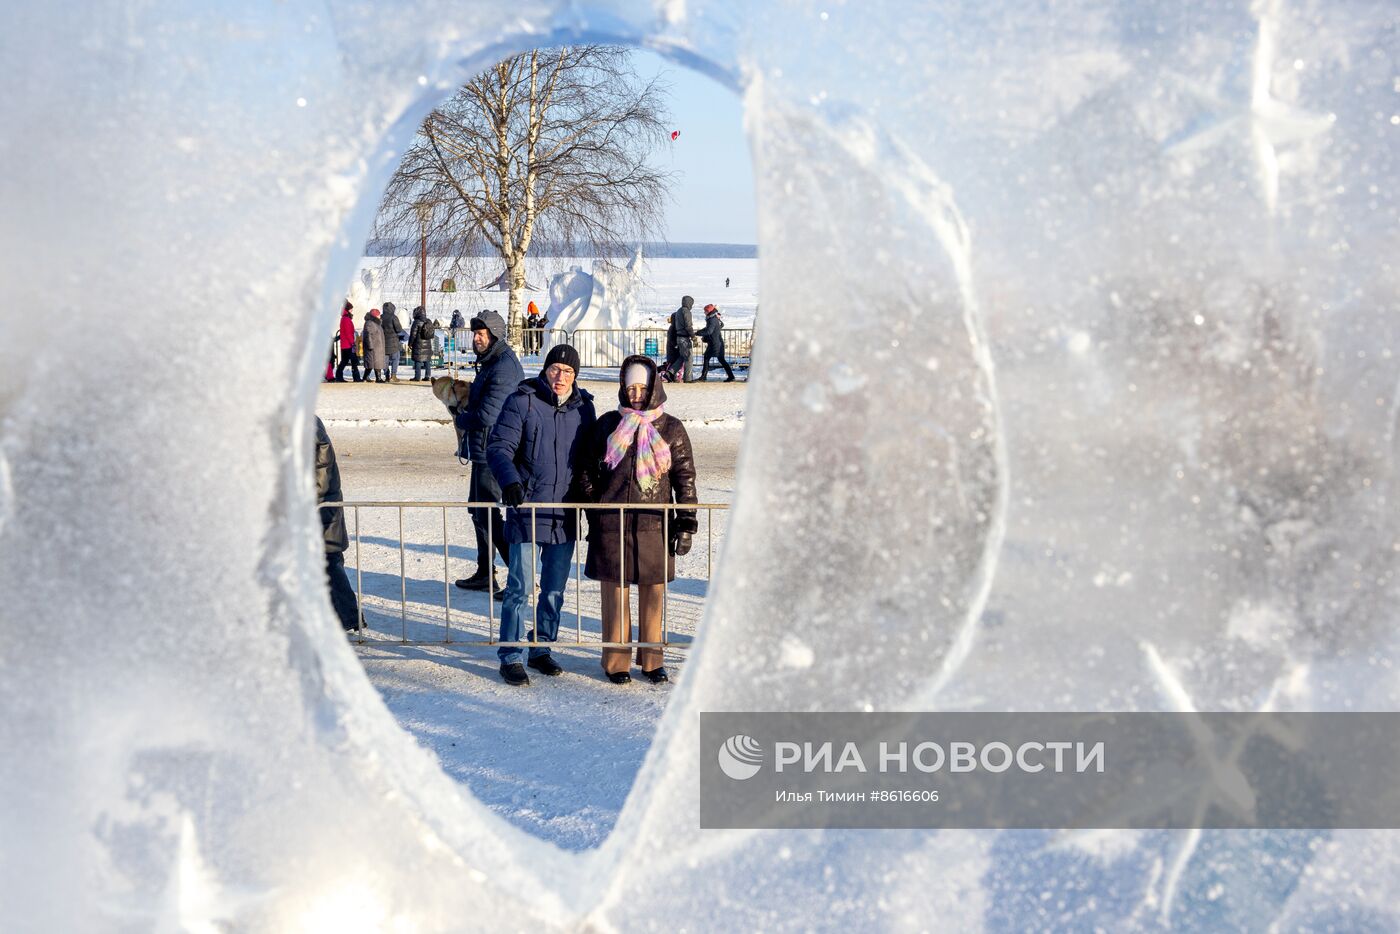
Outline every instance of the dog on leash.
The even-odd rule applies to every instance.
[[[441,401],[453,417],[453,421],[457,436],[459,457],[462,456],[465,440],[465,430],[460,426],[457,415],[466,408],[472,384],[470,380],[460,380],[447,376],[432,378],[431,385],[433,395]]]

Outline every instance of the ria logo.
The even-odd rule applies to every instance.
[[[736,780],[745,780],[751,778],[760,770],[763,760],[762,746],[750,736],[740,734],[730,737],[721,747],[718,754],[718,762],[722,771],[730,778]]]

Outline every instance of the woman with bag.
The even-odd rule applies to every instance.
[[[619,409],[600,416],[585,442],[578,485],[584,501],[605,504],[648,504],[697,503],[696,473],[690,440],[681,420],[663,412],[666,396],[654,361],[642,354],[626,357],[620,368]],[[666,519],[663,510],[608,510],[587,510],[589,552],[583,573],[602,584],[602,633],[604,642],[631,642],[630,585],[636,584],[638,599],[638,641],[657,643],[662,640],[662,609],[666,584],[675,578],[674,556],[688,554],[698,524],[695,510],[675,511]],[[620,647],[602,649],[602,666],[613,684],[630,683],[630,650]],[[638,647],[637,664],[652,683],[668,682],[661,647]]]

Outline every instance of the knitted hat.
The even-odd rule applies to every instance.
[[[640,363],[633,363],[627,367],[623,377],[623,386],[639,385],[649,385],[649,372],[647,368]]]
[[[576,376],[580,369],[580,358],[576,349],[567,344],[557,344],[549,350],[544,362],[543,369],[547,370],[553,363],[559,363],[572,368]]]
[[[713,304],[707,304],[703,309],[706,314],[717,312],[718,308]]]

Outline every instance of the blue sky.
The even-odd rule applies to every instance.
[[[659,73],[671,87],[669,103],[674,129],[680,130],[681,137],[655,160],[659,166],[680,173],[672,190],[674,202],[668,206],[666,236],[672,242],[707,242],[752,243],[756,241],[755,209],[750,156],[742,129],[742,115],[739,96],[709,78],[647,51],[635,50],[634,63],[643,79]]]

